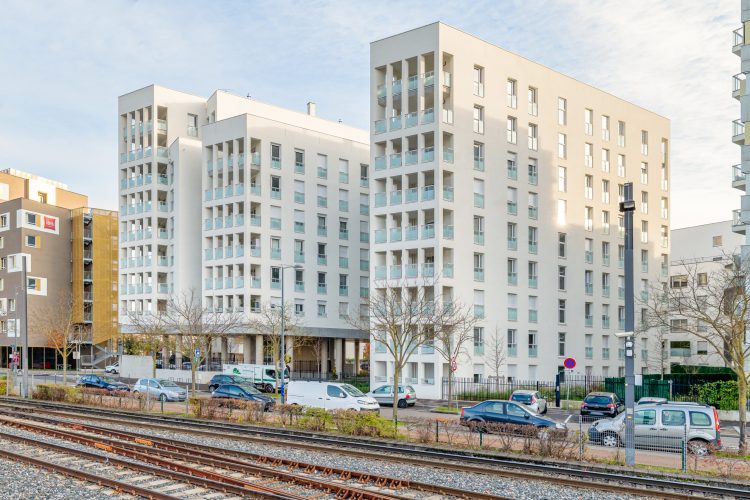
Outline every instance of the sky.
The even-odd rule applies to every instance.
[[[89,195],[91,206],[117,210],[117,96],[153,83],[204,96],[223,89],[302,112],[307,101],[317,101],[317,116],[369,128],[369,42],[439,20],[671,119],[671,215],[673,228],[731,219],[731,210],[740,206],[740,191],[731,189],[731,165],[741,162],[739,147],[731,143],[731,121],[739,117],[740,103],[731,97],[731,76],[740,72],[740,59],[731,52],[732,30],[740,26],[740,3],[735,0],[716,0],[480,1],[309,1],[65,0],[0,0],[0,168],[14,168],[64,182],[74,191]]]

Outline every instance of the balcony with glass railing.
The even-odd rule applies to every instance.
[[[405,277],[408,278],[416,278],[418,275],[418,265],[414,263],[409,263],[404,266],[405,273]]]
[[[400,279],[402,276],[402,266],[400,265],[391,265],[390,267],[389,274],[389,278],[392,279]]]
[[[485,169],[485,162],[484,158],[475,158],[474,161],[474,169],[480,171],[484,171]]]
[[[745,124],[739,119],[732,121],[732,139],[734,143],[740,144],[744,144],[745,132]]]
[[[395,228],[390,228],[390,241],[393,242],[397,242],[402,240],[402,228],[398,227],[393,227]]]
[[[477,318],[484,318],[485,316],[485,310],[484,305],[480,305],[476,304],[473,306],[474,312],[474,316]]]
[[[447,163],[454,163],[454,153],[453,149],[448,148],[444,148],[443,151],[443,161]]]
[[[386,157],[384,156],[376,156],[374,159],[374,163],[375,169],[376,171],[385,170],[387,167],[386,161]]]
[[[443,225],[443,238],[450,240],[454,240],[454,226],[452,225]]]
[[[453,278],[454,276],[454,267],[452,263],[445,263],[443,264],[442,273],[442,277],[445,278]]]
[[[400,153],[394,153],[390,154],[390,168],[394,168],[401,167],[402,165],[402,154]]]
[[[422,226],[422,239],[431,239],[435,237],[435,235],[434,224],[430,223],[431,224],[426,224]]]
[[[413,165],[418,163],[418,150],[414,149],[416,150],[409,150],[404,153],[404,165]]]
[[[430,278],[435,276],[435,270],[434,263],[423,263],[421,267],[422,267],[422,276]]]
[[[434,147],[430,146],[422,149],[422,163],[426,163],[434,161]]]
[[[412,112],[405,115],[405,127],[408,128],[413,127],[418,125],[418,113],[416,112]]]
[[[389,118],[389,129],[390,131],[399,130],[402,128],[402,116],[398,115]]]
[[[271,258],[272,259],[277,260],[281,259],[281,249],[279,248],[271,248],[270,254]]]
[[[418,238],[418,226],[407,226],[405,232],[405,239],[406,241],[410,241],[417,240]]]
[[[387,130],[386,120],[382,119],[374,121],[374,133],[377,134],[385,133]]]
[[[738,99],[745,94],[746,84],[746,77],[744,73],[740,73],[732,76],[732,97]]]
[[[484,233],[474,232],[474,243],[478,245],[484,245],[485,240]]]
[[[421,121],[420,119],[421,124],[430,124],[434,122],[434,110],[433,108],[429,108],[424,110],[421,112]]]
[[[741,27],[733,31],[733,37],[732,52],[737,55],[741,55],[741,49],[744,44],[744,29],[745,28]]]
[[[538,310],[534,309],[530,309],[529,311],[528,309],[528,321],[531,323],[537,323],[538,321]]]
[[[735,188],[740,190],[744,192],[746,184],[746,174],[742,172],[741,164],[736,164],[738,165],[733,165],[732,170],[732,186]]]

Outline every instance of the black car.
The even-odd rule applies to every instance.
[[[599,416],[614,417],[625,410],[625,405],[615,393],[603,392],[590,392],[581,404],[580,413],[583,416],[595,415]]]
[[[114,380],[108,377],[102,377],[95,375],[85,375],[78,378],[76,385],[78,387],[93,388],[104,389],[112,391],[118,390],[121,391],[129,391],[129,387],[125,384]]]
[[[212,393],[212,398],[252,401],[263,403],[265,411],[270,411],[273,407],[275,403],[274,399],[259,392],[258,390],[251,386],[235,384],[221,384]]]
[[[521,404],[510,401],[488,400],[471,407],[462,408],[460,419],[460,425],[472,426],[475,425],[480,427],[485,423],[523,425],[532,425],[538,428],[542,428],[565,429],[565,426],[550,419],[539,416],[525,407]]]
[[[217,374],[213,376],[209,383],[208,387],[209,391],[213,392],[218,387],[223,384],[234,384],[238,385],[255,387],[251,380],[240,376],[234,375]]]

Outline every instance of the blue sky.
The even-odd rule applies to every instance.
[[[740,25],[738,1],[474,1],[465,3],[429,1],[201,1],[55,1],[1,0],[0,13],[0,168],[15,168],[66,182],[72,190],[89,195],[92,206],[117,209],[116,172],[117,96],[153,82],[207,97],[215,89],[225,89],[289,108],[303,110],[308,99],[318,102],[318,115],[364,128],[368,127],[368,60],[371,41],[439,20],[668,117],[672,125],[672,226],[677,227],[729,219],[731,209],[739,207],[740,192],[730,188],[730,167],[740,160],[739,148],[731,143],[731,121],[739,116],[739,103],[731,98],[731,76],[740,70],[740,59],[731,53],[731,31]]]

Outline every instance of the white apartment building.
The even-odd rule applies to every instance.
[[[132,215],[122,216],[121,254],[121,268],[121,305],[131,311],[155,311],[167,306],[168,294],[193,289],[201,291],[205,306],[217,312],[245,312],[249,320],[265,305],[281,304],[281,266],[302,266],[301,270],[286,268],[285,301],[293,304],[304,335],[326,338],[320,356],[342,374],[345,342],[367,340],[366,335],[347,326],[346,315],[359,309],[360,294],[368,293],[369,249],[368,140],[366,131],[315,117],[315,104],[308,103],[308,113],[299,113],[220,91],[205,99],[153,86],[120,98],[121,127],[151,131],[149,118],[157,113],[156,141],[159,150],[144,163],[139,146],[154,143],[135,134],[135,146],[127,147],[132,135],[125,136],[120,175],[122,203]],[[235,361],[260,363],[268,359],[262,336],[247,330],[219,346],[223,360],[235,353]],[[311,352],[294,352],[286,346],[296,360],[315,361]],[[149,268],[129,268],[132,258],[137,265],[148,260]],[[159,286],[145,288],[152,280]],[[131,96],[141,94],[137,103]],[[135,231],[134,245],[129,237]]]
[[[504,340],[506,357],[503,378],[552,380],[566,356],[576,358],[580,374],[615,376],[624,371],[624,350],[614,333],[624,328],[623,225],[618,206],[625,182],[633,182],[637,208],[634,219],[635,292],[638,298],[646,298],[649,280],[666,280],[669,260],[669,121],[663,117],[439,22],[371,43],[371,92],[372,220],[374,235],[371,251],[373,274],[371,293],[408,279],[408,286],[429,286],[428,295],[472,305],[480,320],[469,355],[459,359],[456,376],[480,379],[490,376],[484,354],[486,342],[497,331]],[[404,381],[415,386],[421,397],[441,397],[441,381],[449,366],[427,345],[411,358]],[[370,364],[373,384],[391,379],[394,369],[383,346],[373,345]],[[641,353],[636,365],[647,372],[646,353]]]
[[[732,221],[718,222],[671,230],[672,247],[669,286],[674,287],[688,286],[686,270],[696,271],[698,283],[708,283],[714,273],[721,272],[728,258],[739,254],[744,241],[743,237],[733,232]],[[664,361],[667,370],[673,364],[697,366],[725,366],[723,359],[708,343],[682,331],[681,323],[688,320],[676,317],[670,320],[670,329],[664,341],[663,351]],[[658,359],[654,356],[650,365],[651,371],[658,372],[661,367]]]
[[[741,14],[742,26],[733,32],[733,39],[732,52],[741,58],[741,72],[733,76],[733,87],[732,96],[740,102],[741,108],[740,118],[733,121],[732,141],[741,147],[741,163],[732,166],[732,182],[734,187],[741,190],[744,194],[741,198],[741,209],[734,210],[732,225],[734,232],[744,236],[744,243],[741,249],[743,260],[750,258],[750,232],[745,230],[750,221],[750,186],[748,182],[750,170],[750,127],[746,127],[747,122],[750,122],[750,97],[748,93],[746,78],[750,70],[750,46],[746,42],[750,37],[750,0],[741,0]]]

